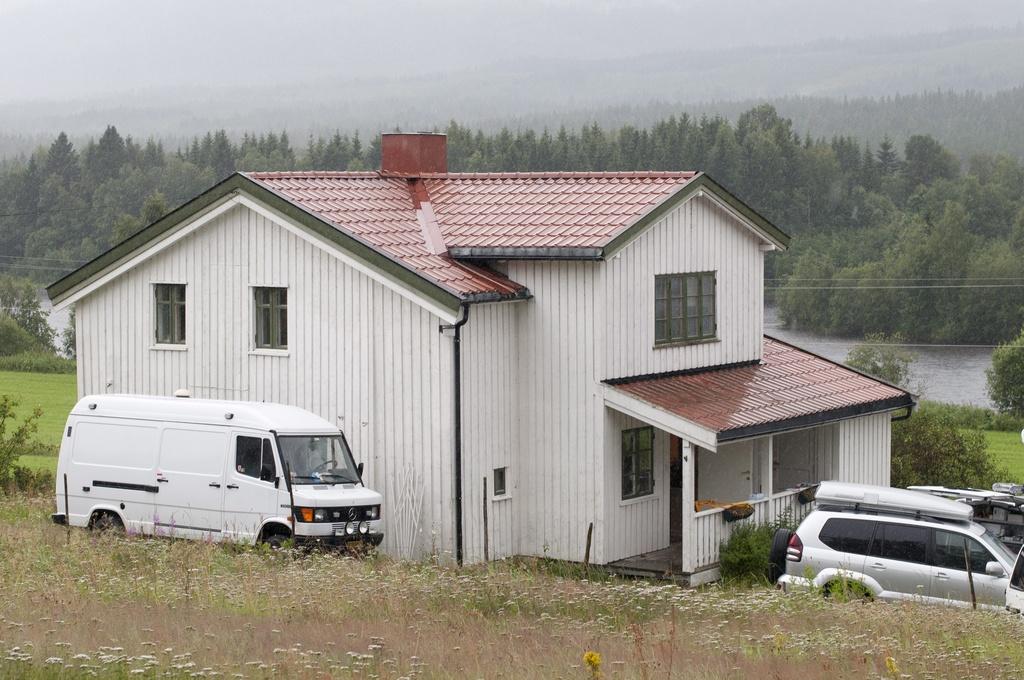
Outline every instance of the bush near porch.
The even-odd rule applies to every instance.
[[[719,559],[722,578],[725,582],[749,585],[758,584],[769,584],[769,554],[773,537],[777,529],[784,528],[795,530],[797,523],[787,516],[770,523],[757,523],[741,521],[734,527],[728,539],[720,547]]]

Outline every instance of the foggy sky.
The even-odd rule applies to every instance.
[[[358,80],[403,79],[415,75],[472,72],[490,65],[514,64],[521,60],[603,60],[691,50],[710,50],[755,45],[772,46],[884,35],[906,35],[973,27],[1012,27],[1024,21],[1024,3],[1019,0],[799,0],[677,0],[594,0],[587,2],[516,0],[512,2],[373,0],[308,0],[300,2],[257,0],[183,0],[159,3],[136,0],[0,0],[0,104],[37,100],[67,101],[123,93],[142,94],[186,87],[196,98],[220,88]]]

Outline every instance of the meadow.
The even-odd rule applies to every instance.
[[[938,677],[983,678],[1019,676],[1024,665],[1024,621],[1004,613],[930,607],[915,603],[837,602],[814,595],[786,595],[773,589],[720,586],[691,590],[664,583],[614,578],[601,572],[534,561],[510,561],[458,569],[433,562],[403,563],[373,556],[358,560],[333,553],[282,553],[202,542],[97,534],[50,524],[51,501],[12,496],[0,501],[0,584],[0,677],[224,677],[459,678],[789,678]]]
[[[61,374],[0,371],[0,394],[10,395],[20,402],[18,415],[27,414],[37,406],[42,408],[43,414],[38,423],[36,439],[43,443],[54,446],[59,445],[63,428],[69,412],[76,402],[76,376],[72,374]]]
[[[1005,467],[1010,473],[1011,481],[1019,483],[1024,482],[1024,443],[1022,443],[1020,432],[1012,431],[1008,432],[988,430],[984,432],[988,449],[999,465]]]

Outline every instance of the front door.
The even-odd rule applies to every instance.
[[[225,459],[227,454],[228,434],[224,430],[199,426],[171,425],[163,429],[157,472],[158,492],[155,497],[154,530],[156,534],[219,540],[222,527],[221,517]]]
[[[263,521],[272,516],[279,516],[284,513],[279,506],[280,490],[283,481],[279,476],[271,438],[260,434],[250,433],[235,433],[233,437],[231,453],[229,457],[224,498],[224,528],[225,536],[234,540],[249,542],[255,541]]]

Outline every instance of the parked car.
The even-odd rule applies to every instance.
[[[70,412],[60,449],[57,473],[55,522],[96,529],[119,528],[133,532],[220,541],[263,542],[277,547],[292,537],[297,544],[347,544],[355,540],[377,545],[383,539],[382,496],[362,483],[362,464],[355,464],[344,434],[329,422],[302,409],[279,404],[123,395],[103,395],[83,397]]]
[[[913,599],[928,602],[971,606],[971,580],[978,607],[1002,609],[1007,605],[1007,587],[1016,557],[983,527],[972,520],[972,506],[916,491],[837,482],[823,482],[816,493],[816,507],[793,532],[781,528],[774,538],[771,560],[781,574],[778,583],[785,590],[819,587],[827,596],[839,589],[885,600]]]

